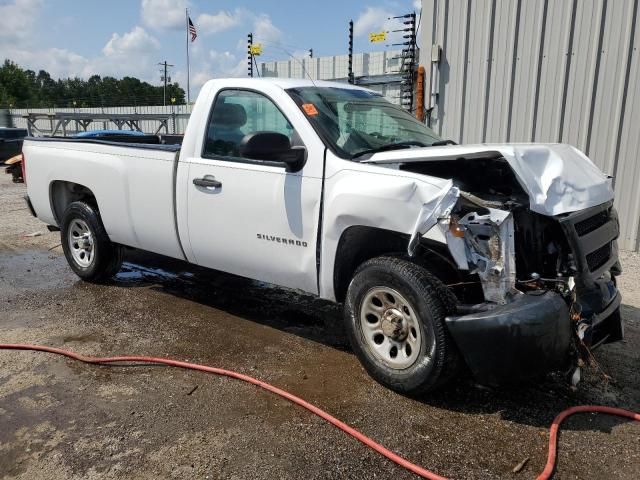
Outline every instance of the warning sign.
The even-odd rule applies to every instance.
[[[310,103],[306,103],[302,105],[303,109],[308,116],[313,116],[318,115],[318,112],[314,104]]]
[[[386,40],[386,36],[387,32],[386,31],[383,31],[379,32],[375,32],[369,33],[369,41],[372,43],[382,42]]]
[[[262,44],[254,44],[250,46],[250,51],[251,55],[256,56],[258,56],[262,54],[263,48]]]

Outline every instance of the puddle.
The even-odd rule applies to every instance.
[[[188,280],[193,278],[195,274],[188,272],[183,272],[175,273],[164,270],[160,268],[154,268],[129,262],[124,262],[120,271],[115,278],[116,282],[121,283],[130,283],[154,281],[173,280]]]
[[[228,314],[281,330],[343,350],[348,348],[342,325],[342,314],[341,307],[311,295],[266,283],[207,269],[169,258],[145,252],[128,251],[122,270],[115,279],[115,284],[124,288],[147,287],[190,302],[181,304],[184,314],[198,313],[201,306],[213,308],[209,314],[216,317]],[[175,303],[168,297],[168,303]]]

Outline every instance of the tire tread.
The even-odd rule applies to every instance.
[[[98,208],[92,204],[77,201],[71,203],[64,212],[61,224],[61,239],[64,252],[68,262],[73,271],[83,280],[96,283],[101,283],[110,279],[120,270],[124,257],[124,249],[119,245],[111,242],[100,217]],[[80,218],[88,224],[95,238],[96,255],[95,262],[87,270],[77,266],[69,250],[67,239],[68,224],[75,218]]]
[[[378,371],[359,355],[364,366],[375,379],[392,389],[402,393],[414,395],[421,395],[438,388],[446,383],[457,373],[460,362],[458,352],[444,322],[444,318],[449,314],[453,313],[457,301],[455,296],[444,284],[425,268],[402,257],[386,256],[381,256],[368,260],[359,266],[354,275],[354,279],[365,274],[369,269],[384,270],[400,277],[418,291],[433,319],[433,330],[436,340],[435,364],[433,369],[427,377],[418,385],[408,386],[404,379],[395,379],[390,375]],[[357,341],[357,337],[349,326],[354,321],[348,316],[358,314],[354,310],[354,299],[351,290],[352,280],[349,289],[345,306],[345,314],[352,343]],[[357,345],[353,349],[359,354],[359,349]]]

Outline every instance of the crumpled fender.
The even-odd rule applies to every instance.
[[[417,244],[419,235],[427,232],[437,221],[437,217],[443,212],[450,211],[457,199],[457,188],[453,187],[452,181],[406,172],[399,172],[374,166],[358,165],[358,170],[342,169],[328,175],[326,179],[323,215],[323,241],[321,245],[322,266],[320,273],[320,296],[334,300],[333,273],[339,240],[346,229],[353,226],[372,227],[402,233],[412,237],[413,249]]]
[[[436,196],[422,205],[413,230],[408,246],[408,253],[411,257],[415,252],[415,250],[419,243],[420,237],[426,233],[437,224],[439,220],[448,217],[456,203],[460,193],[458,188],[453,186],[453,182],[449,180]]]

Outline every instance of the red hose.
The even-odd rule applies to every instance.
[[[417,465],[403,458],[341,421],[317,407],[290,393],[253,377],[232,371],[214,367],[158,357],[136,356],[92,357],[57,348],[30,344],[0,344],[0,349],[41,351],[65,356],[88,364],[103,364],[125,362],[131,362],[159,364],[212,373],[237,379],[257,386],[284,398],[306,409],[320,417],[384,456],[391,461],[423,478],[434,480],[447,480],[446,478]],[[560,425],[568,416],[582,412],[597,412],[620,416],[640,421],[640,414],[621,409],[601,406],[577,406],[563,411],[555,418],[551,426],[550,434],[548,459],[544,471],[538,476],[538,480],[547,480],[552,474],[555,466],[557,446],[557,437]]]
[[[618,408],[602,406],[587,405],[585,406],[577,406],[566,409],[556,416],[552,423],[550,430],[548,460],[542,473],[537,478],[537,480],[546,480],[550,478],[553,473],[556,461],[557,447],[557,441],[560,425],[567,417],[577,413],[595,412],[629,418],[636,421],[640,421],[640,414],[626,410]]]

